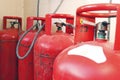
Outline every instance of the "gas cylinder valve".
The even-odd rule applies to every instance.
[[[111,24],[105,21],[104,21],[102,22],[97,23],[96,28],[96,39],[102,39],[107,40],[108,38],[108,33],[109,29],[108,31],[108,25]]]
[[[58,22],[57,22],[53,23],[56,24],[57,28],[57,30],[62,30],[62,27],[66,24]]]
[[[17,24],[19,25],[19,22],[15,21],[12,21],[10,22],[12,29],[16,23]]]
[[[75,27],[71,24],[69,23],[60,22],[62,23],[58,22],[53,23],[56,24],[57,28],[57,30],[62,30],[63,25],[64,26],[68,26],[73,28]]]

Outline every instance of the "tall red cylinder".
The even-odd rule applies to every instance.
[[[53,76],[54,80],[120,80],[120,63],[119,65],[120,57],[120,37],[117,36],[120,34],[120,25],[119,20],[120,22],[120,15],[119,17],[120,11],[120,4],[93,4],[91,5],[86,5],[78,8],[77,10],[77,14],[81,16],[87,17],[91,17],[95,18],[100,17],[102,18],[109,17],[113,16],[117,18],[116,21],[116,29],[115,40],[114,44],[109,42],[109,41],[98,39],[94,41],[83,42],[70,47],[61,52],[60,55],[58,55],[54,63],[53,72]],[[104,10],[113,10],[117,12],[105,13],[95,13],[90,11],[101,11]],[[77,39],[77,35],[75,35],[76,37]],[[80,40],[80,38],[78,37],[79,39],[77,40]],[[76,32],[77,33],[78,29]],[[90,33],[89,35],[91,35]]]
[[[22,19],[21,17],[13,16],[4,16],[3,19],[3,30],[0,31],[0,80],[17,80],[18,78],[18,73],[17,66],[18,68],[17,62],[17,58],[15,52],[16,50],[17,40],[18,42],[19,30],[17,30],[23,28],[21,27],[22,23]],[[8,19],[11,20],[15,20],[17,21],[18,19],[18,24],[20,28],[18,28],[18,29],[13,26],[12,26],[9,28],[7,28],[7,23]]]
[[[72,15],[66,14],[47,14],[46,16],[46,20],[45,24],[46,22],[45,28],[46,34],[45,34],[37,39],[37,40],[34,46],[34,80],[53,80],[52,77],[53,67],[53,63],[56,56],[64,49],[72,45],[73,45],[73,39],[70,38],[70,33],[74,32],[73,31],[73,29],[68,27],[69,28],[66,28],[70,30],[66,30],[66,33],[60,32],[60,34],[57,30],[57,32],[52,34],[51,32],[51,28],[52,18],[62,18],[67,19],[65,20],[69,22],[67,23],[72,23],[72,25],[74,21],[74,17]]]
[[[34,69],[33,71],[34,67],[33,69],[34,65],[33,60],[33,56],[34,54],[33,49],[32,49],[27,57],[23,59],[19,59],[18,62],[18,79],[21,80],[34,80]],[[25,54],[28,50],[32,42],[35,35],[36,35],[37,29],[36,29],[34,30],[33,30],[27,33],[23,39],[22,40],[19,47],[18,51],[20,56],[26,55]],[[41,17],[27,17],[27,27],[26,28],[28,29],[34,25],[34,21],[41,21],[41,23],[44,23],[45,22],[45,18]],[[39,36],[43,35],[44,34],[44,30],[42,30],[39,34]]]

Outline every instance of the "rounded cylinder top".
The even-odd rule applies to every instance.
[[[93,4],[82,6],[78,8],[76,14],[77,12],[77,15],[85,16],[90,17],[112,17],[116,16],[116,12],[114,11],[117,11],[117,7],[120,6],[120,4],[115,4],[103,3],[105,4],[101,3],[103,4]],[[110,12],[111,10],[115,12]],[[100,11],[105,11],[103,12],[99,12]],[[97,11],[98,11],[98,12],[94,12]],[[104,12],[107,11],[109,12]]]
[[[45,15],[53,18],[65,18],[69,19],[69,18],[73,19],[75,17],[73,15],[67,14],[49,14]]]

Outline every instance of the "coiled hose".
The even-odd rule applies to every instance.
[[[35,42],[40,32],[43,28],[45,25],[45,24],[42,25],[38,27],[39,23],[37,20],[37,23],[30,28],[26,31],[25,31],[19,40],[16,47],[16,54],[18,58],[19,59],[23,59],[27,57],[32,49]],[[28,32],[30,32],[34,27],[38,28],[38,30],[35,35],[33,40],[27,52],[26,52],[24,56],[20,56],[19,53],[19,47],[22,40]],[[63,2],[65,0],[61,0],[59,5],[57,7],[53,13],[56,13]],[[37,17],[39,17],[39,0],[38,0],[37,9]]]
[[[30,46],[28,50],[24,56],[20,56],[19,53],[19,47],[21,42],[27,33],[31,31],[31,29],[32,31],[34,27],[38,26],[38,23],[37,23],[34,25],[25,32],[23,33],[17,44],[16,50],[16,54],[18,58],[18,59],[22,59],[26,58],[29,54],[31,50],[32,49],[35,42],[41,30],[43,29],[44,25],[38,27],[38,31],[36,33]]]

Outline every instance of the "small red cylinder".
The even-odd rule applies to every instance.
[[[23,59],[19,59],[18,62],[18,79],[21,80],[34,80],[34,69],[33,71],[34,67],[33,69],[34,65],[33,62],[33,58],[34,52],[33,54],[33,49],[32,49],[27,57]],[[25,36],[22,40],[20,44],[19,49],[18,48],[19,52],[18,50],[20,56],[24,56],[25,54],[28,50],[32,42],[35,35],[36,35],[37,29],[33,30],[27,33],[27,35],[25,35]],[[27,20],[27,29],[28,29],[34,25],[34,21],[37,20],[41,21],[43,23],[45,20],[45,18],[41,17],[28,17]],[[38,36],[40,36],[44,34],[45,33],[43,29],[39,34]]]
[[[18,27],[22,28],[21,25],[22,25],[21,21],[22,23],[22,19],[21,17],[11,16],[4,16],[3,19],[3,30],[0,31],[0,80],[17,80],[18,78],[18,72],[17,68],[18,70],[17,66],[18,67],[16,54],[15,51],[16,51],[16,47],[18,39],[19,30],[13,26],[12,26],[9,28],[7,28],[7,21],[8,19],[12,20],[10,19],[14,20],[15,19],[16,21],[17,19],[20,24],[20,26]]]

